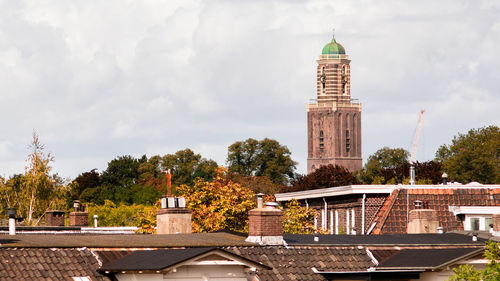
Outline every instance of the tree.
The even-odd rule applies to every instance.
[[[409,155],[408,151],[404,149],[400,148],[395,148],[383,147],[375,152],[373,155],[369,156],[364,168],[360,173],[361,180],[367,184],[371,184],[380,180],[381,179],[376,177],[380,177],[380,173],[382,169],[394,169],[399,166],[403,166],[404,164],[408,163]]]
[[[84,190],[88,188],[92,188],[96,187],[100,185],[100,177],[98,173],[95,171],[98,169],[92,169],[91,171],[82,173],[77,176],[73,181],[72,197],[75,199],[79,199],[81,194]]]
[[[489,262],[484,270],[476,270],[473,266],[469,265],[461,265],[457,268],[454,268],[453,270],[455,274],[448,280],[453,281],[487,281],[500,280],[500,260],[499,243],[490,241],[488,241],[485,246],[484,256]]]
[[[171,169],[173,186],[183,185],[181,184],[193,185],[197,178],[201,178],[207,181],[211,181],[216,177],[217,163],[213,160],[204,158],[199,154],[195,154],[191,149],[187,148],[186,149],[177,151],[175,154],[168,154],[162,157],[160,163],[162,170]]]
[[[415,169],[416,179],[417,184],[439,184],[442,180],[442,175],[443,171],[441,163],[437,161],[432,161],[420,162],[416,161],[414,165],[415,165]],[[376,178],[378,184],[394,184],[401,183],[409,181],[409,174],[410,166],[409,162],[408,162],[394,168],[389,168],[381,169],[379,173]]]
[[[141,233],[152,233],[151,225],[155,224],[155,215],[156,211],[159,207],[158,204],[152,205],[133,204],[129,205],[121,203],[122,204],[116,204],[111,201],[107,200],[102,204],[98,205],[91,203],[89,206],[89,218],[91,218],[95,215],[98,215],[98,221],[100,226],[141,226]],[[88,223],[91,223],[90,219]],[[148,223],[148,226],[144,225]]]
[[[244,176],[238,173],[230,173],[229,176],[232,181],[250,189],[255,193],[262,193],[268,195],[273,195],[276,193],[280,192],[280,186],[274,183],[268,178],[264,176],[254,176],[250,175],[248,176]]]
[[[34,131],[33,133],[32,141],[29,147],[31,151],[27,159],[28,164],[25,169],[25,172],[22,183],[22,187],[18,204],[19,211],[27,218],[26,222],[28,225],[32,223],[33,217],[41,215],[48,207],[55,189],[51,182],[49,175],[51,169],[50,162],[52,162],[54,158],[49,154],[44,154],[44,145],[40,143],[38,136]]]
[[[120,187],[125,188],[132,186],[135,182],[139,175],[138,169],[140,164],[146,162],[147,160],[146,156],[144,156],[139,159],[137,159],[129,155],[124,156],[120,156],[110,161],[106,170],[102,173],[101,178],[103,184],[107,184]]]
[[[465,183],[475,181],[487,184],[497,183],[500,182],[500,128],[496,126],[490,126],[477,129],[472,129],[466,134],[459,134],[454,137],[450,145],[442,145],[436,153],[436,160],[441,161],[444,169],[451,180],[457,181]]]
[[[316,232],[316,229],[314,227],[314,219],[316,215],[316,211],[314,209],[301,206],[299,202],[295,199],[292,199],[287,205],[283,215],[283,232],[293,234],[307,234]]]
[[[343,167],[336,165],[335,166],[331,164],[329,165],[321,166],[312,173],[307,175],[301,175],[292,181],[290,186],[282,186],[282,192],[290,192],[307,190],[331,187],[338,186],[342,186],[354,184],[358,184],[359,182],[353,174]]]
[[[267,176],[274,184],[283,184],[288,182],[294,178],[297,163],[291,159],[291,153],[287,147],[282,145],[276,140],[266,138],[260,141],[250,138],[245,141],[239,141],[234,143],[228,147],[228,152],[227,161],[229,171],[238,173],[244,176]]]
[[[207,232],[216,231],[224,229],[236,231],[245,231],[248,227],[248,211],[255,206],[255,194],[249,189],[241,186],[228,179],[228,171],[221,167],[217,169],[217,177],[212,181],[206,181],[200,178],[196,179],[194,186],[182,185],[177,188],[177,193],[186,198],[186,206],[193,211],[192,216],[192,224],[194,232]]]
[[[40,142],[37,134],[34,131],[31,143],[29,146],[30,152],[27,158],[27,163],[24,174],[15,175],[7,180],[0,178],[0,196],[3,201],[7,203],[7,207],[18,208],[18,214],[25,218],[25,224],[29,225],[36,224],[48,209],[57,209],[64,210],[68,208],[70,194],[68,186],[63,185],[63,180],[55,174],[50,175],[51,168],[50,164],[53,160],[53,156],[44,153],[44,145]]]

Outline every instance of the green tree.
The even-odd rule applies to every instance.
[[[495,281],[500,280],[500,260],[499,243],[490,241],[488,241],[485,246],[484,256],[489,262],[484,270],[476,270],[473,266],[469,265],[461,265],[457,268],[454,268],[453,270],[455,274],[448,280],[453,281]]]
[[[193,185],[196,179],[199,178],[209,181],[213,180],[216,176],[216,171],[218,166],[216,162],[210,159],[205,159],[199,154],[195,154],[191,149],[187,148],[186,149],[177,151],[175,154],[168,154],[162,157],[161,158],[161,170],[171,169],[172,177],[172,185],[176,186],[184,184]]]
[[[119,186],[125,188],[132,186],[135,182],[139,175],[139,165],[147,161],[146,155],[139,159],[137,159],[129,155],[124,156],[120,156],[114,159],[109,162],[106,170],[102,173],[101,178],[103,184],[107,184],[115,186]]]
[[[359,184],[359,182],[355,176],[349,171],[343,167],[336,165],[331,164],[322,166],[314,171],[314,172],[307,175],[301,175],[297,177],[292,181],[290,185],[285,185],[281,187],[281,192],[290,192],[307,190],[325,188],[338,186],[342,186],[354,184]]]
[[[474,181],[489,184],[500,182],[500,128],[496,126],[489,126],[478,129],[472,129],[466,134],[460,134],[454,137],[450,145],[442,145],[436,153],[436,160],[441,161],[444,169],[449,176],[450,180],[466,183]]]
[[[227,161],[229,171],[238,173],[244,176],[264,176],[269,178],[274,184],[283,184],[288,182],[294,178],[297,163],[291,159],[291,153],[287,147],[282,145],[276,140],[266,138],[260,141],[250,138],[244,141],[239,141],[234,143],[228,147],[228,152]]]
[[[192,226],[194,232],[207,232],[216,231],[224,229],[236,231],[245,231],[248,227],[248,211],[255,206],[255,195],[251,190],[229,180],[227,170],[223,168],[218,168],[216,178],[212,181],[205,181],[200,178],[196,179],[194,186],[184,185],[179,186],[177,190],[178,194],[185,197],[187,208],[192,209]]]
[[[369,157],[364,167],[360,173],[360,177],[363,183],[368,184],[379,183],[381,176],[380,174],[383,169],[394,169],[407,163],[409,158],[409,153],[405,149],[399,148],[395,148],[383,147],[375,152],[374,154]]]

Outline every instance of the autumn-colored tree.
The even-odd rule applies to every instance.
[[[102,205],[98,205],[91,203],[89,205],[89,218],[91,218],[95,215],[98,215],[98,221],[100,226],[140,226],[141,233],[146,233],[148,228],[151,232],[151,227],[156,224],[156,211],[159,207],[159,204],[151,205],[133,204],[129,205],[121,203],[117,204],[107,199]],[[88,223],[92,223],[91,219]]]
[[[98,172],[96,170],[98,169],[93,169],[88,172],[85,172],[80,174],[73,180],[72,191],[71,190],[73,199],[80,199],[80,196],[83,191],[88,188],[94,188],[100,185],[100,176]]]
[[[310,174],[298,176],[295,180],[293,180],[289,186],[282,186],[281,191],[284,192],[290,192],[307,190],[340,186],[355,184],[359,183],[355,176],[345,168],[337,165],[328,165],[322,166]]]
[[[44,145],[40,143],[38,136],[34,131],[31,144],[30,145],[31,154],[29,154],[27,160],[28,164],[25,169],[24,179],[22,185],[21,196],[22,200],[18,204],[19,211],[27,217],[26,220],[27,224],[31,224],[34,215],[41,215],[44,210],[48,207],[48,201],[49,201],[54,189],[49,178],[49,173],[51,169],[50,162],[52,162],[53,158],[50,153],[46,155],[44,152]]]
[[[230,173],[229,177],[232,181],[241,185],[241,186],[250,188],[254,193],[262,193],[268,195],[273,195],[280,192],[280,186],[274,183],[268,178],[264,176],[254,176],[250,175],[248,176],[244,176],[238,173]]]
[[[15,175],[8,180],[0,179],[0,197],[7,205],[7,207],[18,208],[18,214],[25,219],[25,224],[30,225],[37,224],[46,211],[50,209],[60,209],[64,210],[68,208],[69,190],[68,186],[63,185],[63,180],[56,175],[49,175],[51,168],[50,164],[53,160],[53,156],[44,153],[44,147],[39,140],[38,135],[34,132],[29,148],[31,152],[28,156],[24,174]]]
[[[192,226],[194,232],[208,232],[226,229],[236,231],[245,231],[248,227],[248,211],[255,206],[255,194],[251,190],[229,180],[227,168],[218,167],[216,178],[212,181],[206,181],[200,178],[196,179],[193,186],[186,185],[182,185],[177,188],[178,195],[185,197],[187,207],[193,211],[192,216]]]
[[[286,205],[283,216],[283,232],[293,234],[307,234],[316,232],[316,229],[314,227],[314,219],[317,214],[315,210],[311,208],[302,207],[297,200],[293,199]]]

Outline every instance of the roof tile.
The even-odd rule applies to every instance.
[[[97,273],[98,265],[95,257],[90,253],[88,249],[62,248],[55,250],[44,248],[0,248],[0,258],[2,269],[0,272],[0,279],[8,278],[18,280],[37,280],[70,279],[75,276],[88,276],[95,280],[110,280],[106,277],[102,276]]]

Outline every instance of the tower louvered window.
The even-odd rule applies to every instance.
[[[320,151],[323,151],[324,149],[324,134],[322,130],[319,133],[319,147]]]

